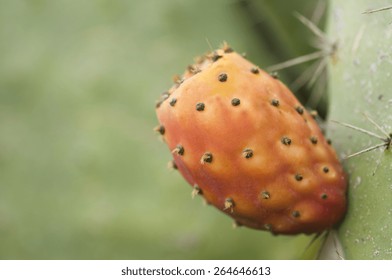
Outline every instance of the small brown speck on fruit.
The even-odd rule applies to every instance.
[[[188,71],[193,74],[197,74],[198,73],[202,71],[198,68],[199,67],[193,65],[189,65],[188,67]]]
[[[251,71],[253,74],[258,74],[259,72],[259,68],[257,67],[253,67],[252,66]]]
[[[204,111],[205,107],[205,104],[203,103],[197,103],[196,106],[196,110],[199,111]]]
[[[172,161],[169,161],[167,165],[169,169],[172,169],[177,170],[178,168],[174,160],[170,160]]]
[[[264,199],[269,199],[270,197],[270,193],[267,191],[262,191],[261,193],[261,197]]]
[[[224,203],[224,207],[223,211],[224,210],[230,209],[231,213],[233,212],[234,204],[234,202],[232,198],[226,198]]]
[[[228,42],[224,42],[222,48],[225,54],[226,53],[230,53],[234,51],[233,48],[230,47],[227,43]]]
[[[300,106],[298,106],[295,108],[297,112],[301,115],[304,113],[304,109]]]
[[[231,104],[234,106],[236,106],[240,105],[240,99],[236,98],[234,98],[231,100]]]
[[[242,155],[245,156],[243,157],[248,159],[251,158],[253,155],[253,150],[248,148],[247,148],[243,150]]]
[[[163,101],[161,100],[157,101],[156,102],[155,108],[158,109],[161,105]]]
[[[273,72],[269,73],[269,74],[272,78],[277,79],[279,78],[278,72]]]
[[[214,62],[223,57],[224,56],[220,55],[216,52],[214,52],[211,58],[212,61]]]
[[[328,198],[328,195],[326,193],[322,193],[324,194],[321,194],[321,198],[324,200]]]
[[[181,76],[177,74],[172,77],[173,82],[177,84],[181,83],[182,78],[181,77]]]
[[[186,80],[184,78],[180,78],[180,79],[176,81],[175,86],[177,88]]]
[[[279,100],[275,99],[272,99],[270,103],[272,103],[270,104],[276,107],[280,106],[279,105]]]
[[[221,73],[220,75],[219,73],[218,80],[221,82],[226,82],[228,78],[227,74],[225,73]]]
[[[295,178],[297,181],[302,181],[303,180],[303,176],[301,174],[297,174],[296,173]]]
[[[243,225],[239,222],[234,220],[232,225],[233,227],[233,229],[235,229],[242,226]]]
[[[191,194],[193,199],[196,195],[201,195],[202,193],[202,192],[200,188],[196,183],[193,187],[192,193]]]
[[[285,145],[289,145],[287,146],[291,145],[291,141],[292,143],[291,139],[285,136],[281,138],[281,142]]]
[[[312,136],[311,135],[310,140],[312,144],[317,144],[318,140],[316,136]]]
[[[296,218],[300,217],[300,212],[296,210],[291,213],[294,218]]]
[[[331,139],[327,139],[327,144],[330,145],[332,144],[332,140]]]
[[[159,100],[156,103],[156,108],[159,108],[164,101],[169,98],[170,94],[170,93],[166,91],[162,93]]]
[[[184,149],[182,145],[177,145],[175,149],[172,150],[172,153],[175,153],[182,156],[183,154],[184,156]]]
[[[164,135],[165,131],[165,127],[163,125],[159,125],[155,127],[154,130],[154,131],[160,133],[158,134]]]
[[[177,100],[176,98],[172,98],[170,101],[170,103],[169,103],[172,107],[176,104]]]
[[[329,171],[329,169],[326,165],[324,168],[323,166],[323,171],[324,173],[328,173]]]
[[[208,152],[207,152],[205,153],[204,153],[200,160],[201,164],[210,163],[213,161],[213,157],[212,153]]]
[[[166,100],[170,95],[171,94],[167,91],[163,92],[161,95],[161,99]]]

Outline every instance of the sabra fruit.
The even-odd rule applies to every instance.
[[[171,165],[179,171],[193,188],[193,194],[201,194],[206,201],[233,218],[237,224],[257,229],[268,230],[275,234],[319,233],[332,227],[341,220],[346,210],[346,176],[330,142],[325,139],[313,116],[299,102],[287,87],[274,77],[265,72],[225,45],[224,47],[197,59],[196,63],[188,67],[182,77],[176,77],[174,86],[162,95],[156,106],[159,125],[156,129],[162,136],[174,156]]]

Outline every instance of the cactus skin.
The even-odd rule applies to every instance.
[[[337,1],[333,0],[330,7],[328,34],[333,39],[339,39],[338,59],[337,63],[330,65],[330,119],[341,121],[381,134],[362,114],[365,113],[374,119],[388,133],[392,132],[392,99],[391,30],[392,10],[369,14],[362,14],[369,9],[374,9],[390,5],[390,1],[356,0]],[[345,257],[349,259],[392,259],[392,205],[392,157],[390,149],[378,149],[345,161],[345,168],[350,175],[348,212],[343,222],[339,228],[339,238],[343,246]],[[338,125],[331,125],[328,134],[333,140],[340,154],[350,154],[368,147],[382,142],[369,136]]]
[[[257,67],[232,50],[227,46],[199,59],[195,65],[190,66],[183,76],[174,78],[176,83],[157,103],[158,128],[173,154],[175,165],[194,190],[193,194],[202,194],[206,201],[233,218],[237,224],[257,229],[268,230],[276,234],[319,233],[339,222],[346,211],[346,177],[333,149],[327,142],[311,114],[307,112],[290,91],[278,80]]]

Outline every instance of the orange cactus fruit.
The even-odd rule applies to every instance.
[[[331,228],[341,220],[346,211],[346,198],[347,178],[333,148],[323,135],[313,116],[300,103],[289,89],[275,77],[265,72],[234,51],[225,44],[222,48],[197,59],[195,64],[189,66],[183,76],[175,78],[175,85],[162,95],[156,107],[159,124],[156,129],[162,136],[174,156],[171,165],[177,169],[193,188],[193,195],[198,194],[203,196],[207,202],[233,218],[236,224],[256,229],[267,230],[275,234],[320,233]]]

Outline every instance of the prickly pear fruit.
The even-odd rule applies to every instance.
[[[268,230],[275,234],[319,233],[330,228],[342,219],[346,209],[346,176],[334,151],[329,142],[323,136],[313,116],[299,102],[285,85],[253,64],[226,45],[224,47],[197,59],[196,63],[188,68],[182,77],[176,77],[174,86],[162,95],[156,107],[159,124],[156,130],[160,133],[172,152],[174,159],[172,165],[176,167],[193,188],[193,194],[201,194],[206,201],[233,218],[237,224],[257,229]]]

